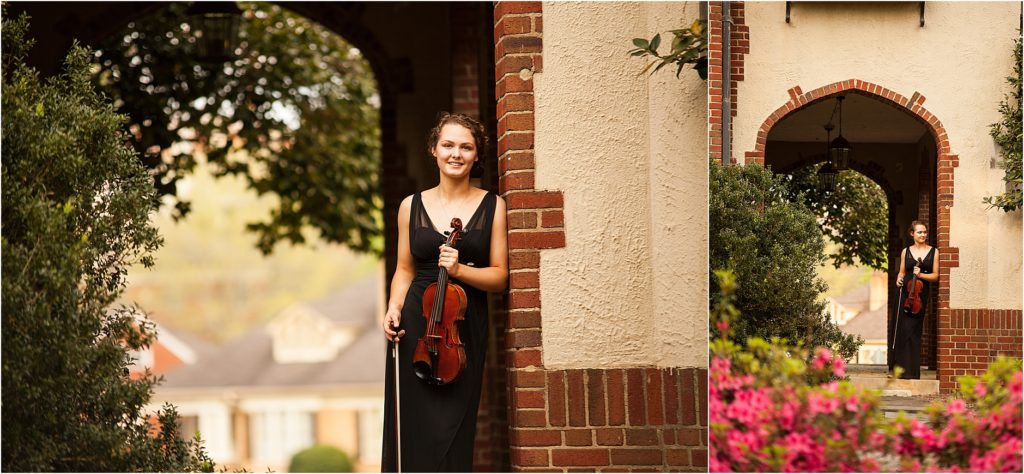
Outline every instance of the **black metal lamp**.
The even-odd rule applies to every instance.
[[[842,107],[844,96],[837,96],[839,112],[839,134],[836,139],[830,142],[829,149],[829,155],[833,164],[835,171],[843,171],[849,169],[849,161],[851,150],[851,145],[842,135]]]
[[[209,63],[221,63],[233,59],[238,36],[238,32],[242,11],[236,6],[235,2],[216,2],[196,1],[186,12],[190,22],[198,37],[197,46],[197,58],[200,62]]]
[[[833,165],[830,154],[831,142],[831,132],[834,128],[831,121],[824,126],[826,133],[826,146],[825,163],[818,171],[816,176],[818,189],[826,191],[833,191],[835,187],[837,171]]]
[[[817,171],[817,179],[818,189],[825,191],[834,191],[835,189],[837,172],[830,161],[828,161]]]

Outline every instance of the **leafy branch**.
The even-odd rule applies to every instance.
[[[705,21],[698,19],[693,22],[689,28],[672,30],[668,31],[674,35],[670,51],[665,55],[658,54],[658,50],[661,43],[661,33],[656,34],[650,41],[643,38],[633,38],[632,43],[636,47],[628,52],[632,57],[653,57],[657,59],[648,64],[639,74],[643,74],[654,67],[651,75],[667,65],[673,64],[677,65],[676,77],[678,78],[685,65],[692,64],[694,69],[702,79],[707,80],[707,37]]]
[[[999,110],[1003,117],[1001,121],[991,125],[990,134],[1000,147],[1002,159],[998,165],[1005,171],[1003,180],[1006,184],[1006,191],[1000,195],[985,197],[983,202],[989,205],[989,209],[998,208],[1007,213],[1022,208],[1022,61],[1022,43],[1019,36],[1015,44],[1015,55],[1014,74],[1006,78],[1008,83],[1012,86],[1012,92],[1000,102]]]

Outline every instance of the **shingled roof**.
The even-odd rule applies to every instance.
[[[157,389],[211,389],[249,387],[257,388],[276,388],[307,386],[327,386],[383,383],[387,351],[386,340],[378,329],[376,317],[379,305],[381,278],[377,273],[348,288],[319,300],[305,304],[338,324],[356,328],[357,335],[351,343],[342,349],[333,360],[313,363],[279,363],[274,360],[272,339],[263,326],[254,329],[217,351],[202,358],[197,363],[166,373],[164,383]]]
[[[848,334],[861,336],[865,341],[874,340],[886,340],[887,336],[887,317],[888,309],[884,306],[873,311],[866,311],[862,312],[853,318],[844,325],[839,327],[842,332]]]

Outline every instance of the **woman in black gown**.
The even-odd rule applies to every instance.
[[[486,143],[486,135],[481,124],[469,116],[444,114],[431,132],[427,145],[439,169],[439,185],[408,197],[399,206],[398,264],[392,280],[388,308],[382,325],[386,338],[398,344],[401,470],[410,472],[471,471],[476,424],[488,332],[487,292],[502,292],[507,286],[508,266],[505,203],[498,195],[470,186],[471,169],[480,174],[479,158]],[[425,288],[436,281],[441,267],[446,269],[452,282],[461,286],[466,292],[468,304],[459,332],[465,347],[468,364],[459,377],[447,385],[430,385],[419,379],[412,370],[412,358],[418,341],[427,327],[422,311],[422,300]],[[397,469],[396,451],[394,364],[389,346],[385,394],[384,434],[381,468],[383,472],[393,472]],[[465,232],[455,248],[444,246],[449,224],[455,216],[462,220]]]
[[[896,283],[900,290],[900,306],[907,298],[908,284],[912,277],[907,276],[908,271],[924,284],[920,294],[922,304],[920,312],[913,314],[901,307],[896,308],[898,314],[894,337],[894,364],[902,368],[901,379],[920,379],[920,358],[923,327],[932,286],[938,283],[939,275],[939,266],[938,249],[927,245],[928,227],[924,222],[914,220],[911,224],[910,231],[914,243],[901,252],[901,264]]]

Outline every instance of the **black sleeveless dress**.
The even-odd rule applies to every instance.
[[[418,192],[413,198],[410,211],[409,244],[415,264],[415,276],[408,291],[402,313],[401,328],[407,331],[399,343],[399,370],[401,406],[401,469],[406,472],[435,472],[442,471],[471,472],[477,413],[480,397],[489,323],[486,292],[451,278],[465,290],[468,302],[465,317],[459,329],[468,360],[467,367],[455,381],[443,386],[427,385],[412,372],[412,358],[418,341],[426,330],[426,320],[422,314],[422,300],[425,289],[438,280],[438,247],[447,240],[440,231],[450,230],[445,222],[435,227],[423,207],[421,197]],[[461,264],[480,268],[489,266],[491,231],[497,196],[489,191],[468,222],[464,222],[464,234],[456,246]],[[394,363],[388,344],[381,471],[396,472]]]
[[[900,290],[899,307],[897,307],[898,317],[894,337],[894,364],[903,368],[902,379],[920,379],[922,333],[930,295],[931,283],[922,279],[923,286],[920,294],[922,303],[921,311],[915,315],[901,307],[903,302],[907,300],[907,292],[916,262],[908,247],[905,252],[904,263],[905,274],[903,286]],[[935,247],[931,247],[920,265],[922,274],[930,274],[933,270]]]

